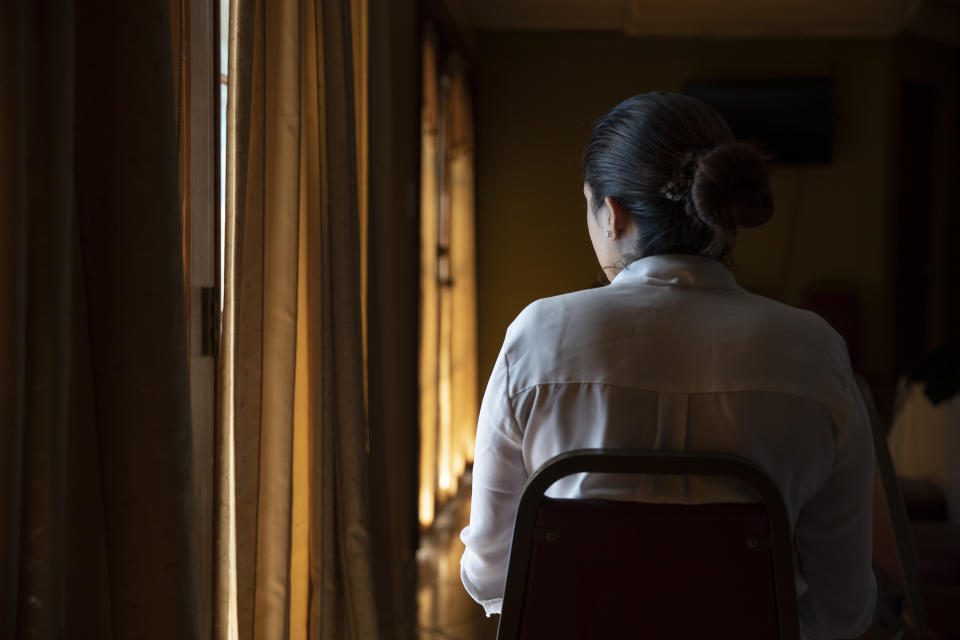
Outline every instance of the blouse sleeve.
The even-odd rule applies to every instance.
[[[798,609],[803,635],[810,640],[857,637],[870,625],[876,598],[876,583],[872,568],[872,489],[874,458],[869,418],[851,373],[847,382],[847,416],[837,428],[832,472],[820,490],[802,509],[795,529],[795,543],[803,576],[809,589],[798,598]]]
[[[509,367],[506,356],[507,348],[506,342],[498,357],[486,389],[479,414],[473,468],[470,522],[460,535],[465,547],[461,562],[461,580],[470,596],[483,606],[488,617],[501,610],[510,547],[515,516],[527,475],[522,456],[522,434],[512,408],[509,393]]]

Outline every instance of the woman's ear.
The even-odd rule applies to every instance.
[[[604,201],[606,214],[608,219],[603,221],[603,228],[612,230],[615,237],[619,237],[623,233],[629,222],[629,216],[619,202],[615,199],[611,197],[606,197]]]

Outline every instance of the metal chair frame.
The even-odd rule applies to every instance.
[[[865,379],[858,374],[855,379],[869,416],[874,446],[877,469],[892,528],[907,607],[910,613],[913,629],[918,640],[927,640],[930,635],[918,577],[916,545],[914,541],[912,528],[906,508],[904,497],[897,478],[887,440],[886,432],[880,419],[872,393]]]
[[[795,591],[792,538],[786,507],[777,487],[763,471],[750,461],[733,455],[613,449],[580,449],[563,453],[550,459],[528,479],[522,494],[515,522],[502,610],[498,631],[498,640],[513,640],[519,637],[527,582],[535,534],[538,510],[547,490],[558,480],[576,473],[602,473],[713,476],[739,480],[754,490],[767,510],[770,533],[775,594],[780,640],[800,640]]]

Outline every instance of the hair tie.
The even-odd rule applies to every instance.
[[[699,152],[692,152],[684,164],[674,177],[659,189],[659,194],[663,197],[673,202],[679,202],[686,198],[693,183],[693,180],[696,169]]]
[[[659,193],[660,195],[670,201],[677,202],[683,200],[689,190],[689,185],[681,181],[669,181],[659,189]]]

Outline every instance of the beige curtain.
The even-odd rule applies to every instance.
[[[421,177],[420,392],[420,463],[419,518],[423,527],[433,522],[435,506],[455,493],[467,462],[472,461],[478,408],[474,188],[474,151],[472,109],[465,60],[454,51],[440,61],[436,34],[428,29],[423,45],[423,73]]]
[[[451,473],[456,477],[463,473],[465,462],[472,462],[478,413],[476,254],[474,172],[474,137],[471,96],[465,60],[455,52],[448,60],[449,90],[447,103],[447,130],[445,154],[446,169],[445,174],[449,210],[450,302],[449,358],[450,382]]]
[[[0,4],[0,351],[0,637],[7,638],[198,638],[196,559],[193,543],[192,469],[183,266],[169,0],[70,2],[14,0]]]
[[[353,38],[364,13],[354,11],[350,0],[237,0],[231,8],[228,106],[226,283],[220,382],[222,403],[218,443],[219,513],[217,538],[216,635],[221,638],[377,638],[378,634],[369,543],[363,314],[364,280],[362,246],[364,186],[357,177],[364,127],[362,119],[364,91],[357,100],[356,82],[364,82],[364,70],[355,66]]]
[[[440,120],[439,85],[435,36],[429,30],[423,42],[422,63],[422,95],[420,206],[420,233],[421,251],[420,274],[420,356],[419,360],[420,400],[420,455],[419,518],[421,525],[426,526],[433,522],[437,487],[438,382],[439,310],[439,292],[437,284],[438,262],[438,230],[440,202],[438,137]]]

